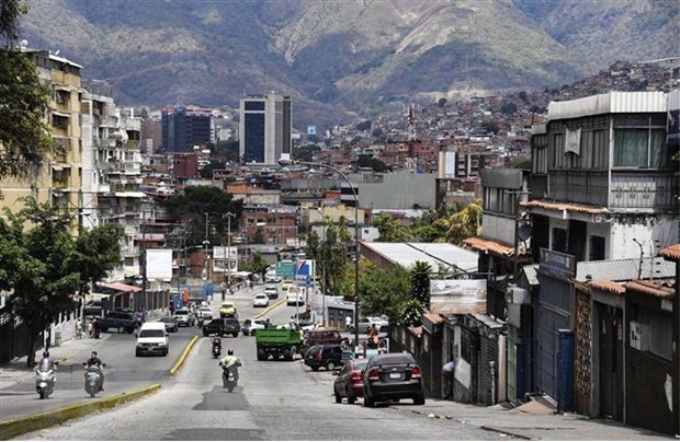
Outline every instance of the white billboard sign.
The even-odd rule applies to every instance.
[[[227,263],[229,266],[229,271],[233,274],[238,271],[238,248],[235,246],[232,247],[218,246],[213,247],[213,272],[227,272]]]
[[[430,280],[430,312],[444,314],[467,314],[478,313],[482,314],[486,313],[486,304],[487,280]]]
[[[172,277],[172,249],[146,249],[146,272],[148,280],[170,280]]]

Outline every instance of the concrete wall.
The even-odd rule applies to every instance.
[[[611,259],[640,258],[640,248],[633,240],[634,238],[642,244],[645,257],[656,256],[659,249],[679,242],[678,237],[678,219],[667,215],[660,215],[656,216],[644,216],[621,218],[617,219],[611,226],[612,239],[611,252]]]
[[[482,220],[482,226],[483,238],[501,242],[507,245],[513,245],[514,243],[513,233],[515,229],[515,220],[511,217],[503,217],[495,215],[484,214]]]

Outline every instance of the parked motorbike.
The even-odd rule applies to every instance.
[[[46,399],[53,394],[56,379],[56,375],[54,369],[50,365],[48,361],[44,360],[36,367],[35,374],[36,374],[35,381],[35,388],[41,399]]]
[[[103,389],[103,382],[104,378],[101,366],[91,365],[93,366],[86,366],[84,387],[86,392],[92,397],[93,397]]]

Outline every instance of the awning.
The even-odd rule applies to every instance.
[[[492,252],[504,256],[514,256],[514,246],[512,246],[478,237],[472,237],[464,240],[464,244],[468,245],[473,249],[480,252]],[[520,244],[518,247],[518,255],[523,255],[527,253],[524,246]]]
[[[53,171],[63,171],[63,166],[59,164],[51,164],[51,167]]]
[[[52,115],[55,116],[66,118],[71,118],[71,116],[70,114],[56,111],[52,111]]]
[[[122,283],[118,282],[112,283],[98,283],[97,286],[103,288],[117,291],[128,292],[140,292],[141,288]]]

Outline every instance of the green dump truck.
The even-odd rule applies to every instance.
[[[259,361],[268,360],[270,355],[274,359],[278,359],[283,356],[286,360],[293,360],[298,351],[302,346],[302,336],[299,330],[294,328],[272,327],[258,330],[256,335],[257,357]]]

